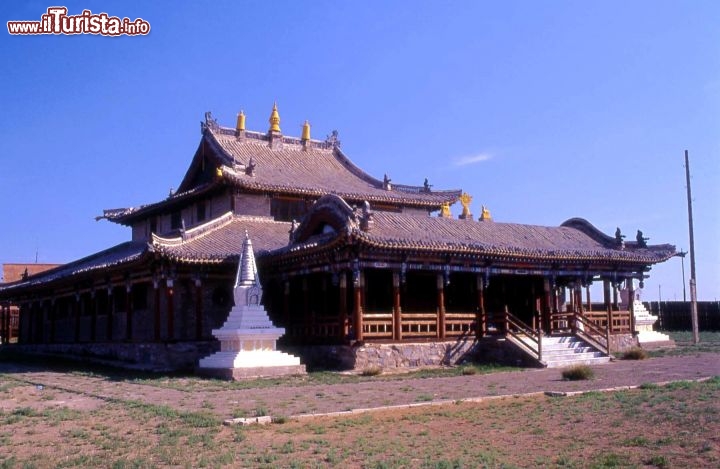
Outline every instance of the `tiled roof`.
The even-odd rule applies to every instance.
[[[636,243],[626,243],[625,249],[620,249],[615,245],[603,242],[604,236],[598,231],[598,236],[591,236],[586,232],[570,226],[552,227],[487,221],[481,222],[435,217],[410,217],[388,212],[374,212],[374,222],[371,231],[353,230],[353,234],[364,243],[380,247],[495,255],[493,256],[556,260],[588,261],[609,259],[652,264],[666,260],[675,254],[674,246],[661,245],[638,248]]]
[[[407,216],[401,213],[376,211],[372,213],[372,221],[364,224],[370,229],[362,229],[364,215],[358,211],[354,212],[340,199],[333,196],[326,196],[319,200],[297,229],[297,233],[305,233],[291,245],[273,253],[280,255],[284,252],[300,253],[304,250],[312,251],[329,241],[326,236],[321,240],[313,237],[307,238],[306,234],[316,232],[322,220],[331,225],[336,233],[350,234],[355,241],[370,247],[392,250],[463,254],[512,260],[542,261],[607,262],[631,263],[648,265],[666,260],[675,254],[675,247],[667,244],[650,246],[643,248],[632,242],[626,243],[623,249],[617,246],[614,239],[602,233],[585,220],[573,219],[558,227],[552,227],[488,221],[475,221],[436,217]],[[336,226],[341,219],[344,226]]]
[[[372,203],[391,203],[436,208],[445,203],[454,203],[461,194],[459,190],[440,191],[426,190],[421,186],[391,184],[392,190],[384,190],[382,181],[372,177],[353,164],[342,152],[337,145],[312,140],[304,147],[301,140],[284,136],[281,148],[270,148],[267,135],[247,131],[242,139],[236,138],[234,129],[218,128],[208,128],[207,136],[214,140],[227,158],[223,175],[238,186],[253,190],[282,192],[300,195],[321,196],[328,193],[338,195],[346,199],[358,201],[368,200]],[[252,158],[255,165],[253,175],[247,175],[245,169]],[[239,164],[242,170],[233,171]]]
[[[120,244],[108,249],[44,272],[31,276],[24,280],[0,286],[0,295],[15,289],[30,287],[76,275],[99,271],[138,260],[149,250],[148,243],[131,241]]]
[[[230,260],[236,261],[242,249],[242,244],[247,231],[257,254],[284,246],[288,243],[291,223],[285,222],[278,222],[269,217],[261,217],[239,216],[229,213],[208,223],[187,231],[182,237],[170,238],[163,238],[153,235],[152,249],[168,258],[182,262],[199,263],[217,263]]]

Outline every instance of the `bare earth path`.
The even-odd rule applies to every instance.
[[[45,402],[46,405],[58,404],[79,409],[95,408],[108,400],[134,400],[150,404],[165,405],[184,411],[210,411],[223,418],[260,408],[265,409],[269,415],[290,416],[327,413],[388,406],[400,406],[450,400],[476,399],[486,397],[516,395],[540,392],[568,392],[600,390],[618,387],[633,387],[648,383],[659,383],[681,380],[696,380],[720,375],[720,353],[703,352],[692,355],[659,357],[638,361],[619,361],[595,367],[595,379],[588,381],[562,381],[559,369],[526,370],[478,375],[390,380],[378,378],[354,383],[332,384],[305,384],[298,382],[246,389],[224,389],[211,383],[189,379],[187,388],[164,387],[160,381],[136,382],[42,370],[38,368],[10,363],[0,363],[0,373],[37,386],[23,388],[25,393],[52,393],[53,397]],[[19,393],[0,402],[0,410],[11,410],[20,406],[32,396]]]

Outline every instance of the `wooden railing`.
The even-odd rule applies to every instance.
[[[593,311],[591,312],[584,312],[584,316],[597,326],[602,329],[609,327],[610,334],[619,334],[630,333],[631,324],[630,323],[630,311],[611,311],[610,322],[608,325],[608,315],[607,311]]]
[[[402,333],[403,337],[422,338],[436,338],[438,329],[438,314],[434,312],[402,312],[401,315]]]
[[[529,327],[521,320],[510,313],[507,309],[501,313],[487,313],[487,322],[495,325],[495,329],[491,328],[487,329],[489,333],[499,333],[510,339],[527,353],[538,361],[542,361],[542,340],[540,332]]]
[[[609,356],[610,344],[610,333],[608,327],[603,328],[599,327],[589,318],[581,314],[573,314],[573,334],[594,346],[601,352]]]
[[[473,312],[454,312],[452,313],[446,313],[445,320],[445,331],[446,337],[458,337],[471,335],[475,333],[476,327],[476,314]]]
[[[393,313],[363,313],[363,339],[392,339],[393,335]]]
[[[340,324],[335,320],[330,320],[326,321],[318,321],[314,323],[296,323],[290,324],[285,327],[287,336],[294,337],[307,338],[311,337],[315,338],[320,337],[339,337],[340,331]]]

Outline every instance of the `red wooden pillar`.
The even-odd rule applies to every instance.
[[[126,302],[126,340],[131,341],[133,338],[133,315],[132,288],[132,284],[128,283],[126,285]]]
[[[591,313],[592,309],[591,294],[590,287],[589,283],[586,287],[586,311]]]
[[[615,283],[614,282],[612,286],[613,290],[613,302],[612,306],[614,311],[619,311],[619,298],[617,284]]]
[[[612,332],[612,308],[610,288],[610,282],[607,280],[603,280],[603,288],[604,306],[606,313],[607,317],[606,319],[607,323],[607,327],[610,332]]]
[[[9,343],[8,335],[7,330],[8,330],[6,322],[6,307],[4,304],[0,304],[0,336],[2,339],[2,343]]]
[[[348,335],[348,326],[347,293],[347,277],[346,272],[341,272],[339,279],[339,327],[339,338],[344,341]]]
[[[115,302],[113,296],[113,289],[111,285],[108,285],[107,290],[108,305],[107,306],[107,313],[106,336],[108,341],[113,341],[113,324],[114,318]]]
[[[444,339],[446,334],[445,333],[446,324],[445,311],[444,284],[444,279],[443,274],[437,274],[436,280],[437,282],[437,309],[438,313],[437,322],[437,337],[440,339]]]
[[[174,340],[174,291],[173,289],[174,283],[173,279],[168,278],[166,281],[166,291],[167,313],[167,340]]]
[[[96,342],[97,313],[97,303],[96,292],[94,288],[90,291],[91,305],[91,316],[90,339],[91,342]]]
[[[550,333],[550,320],[552,312],[553,304],[553,296],[552,292],[553,290],[550,278],[543,278],[543,284],[544,304],[542,312],[541,325],[542,330],[547,333]]]
[[[78,293],[75,294],[74,311],[75,323],[74,340],[76,343],[80,341],[80,327],[81,305],[81,295]]]
[[[291,322],[290,313],[290,280],[285,280],[283,284],[283,312],[284,324],[286,328],[290,329],[290,320]],[[290,330],[287,332],[291,332]]]
[[[154,298],[154,337],[155,341],[161,341],[161,307],[160,302],[161,298],[160,287],[158,278],[153,278]]]
[[[303,326],[309,330],[309,334],[313,337],[315,337],[317,333],[315,329],[314,319],[314,315],[311,315],[309,299],[308,277],[306,275],[302,277],[301,282],[303,305]]]
[[[484,278],[482,274],[476,274],[477,300],[477,304],[478,304],[476,316],[476,336],[479,338],[487,334],[487,318],[485,308],[485,291]]]
[[[634,287],[634,282],[632,278],[627,279],[628,299],[628,307],[630,318],[629,316],[630,327],[630,331],[632,335],[636,334],[635,326],[634,307],[635,294]]]
[[[359,271],[358,277],[354,282],[354,300],[353,323],[353,327],[356,340],[362,341],[364,336],[363,331],[363,310],[362,299],[363,277],[363,273]]]
[[[200,278],[195,278],[195,297],[196,302],[195,307],[196,323],[196,340],[201,340],[203,336],[203,306],[202,287],[202,283]]]
[[[403,337],[402,334],[402,317],[401,308],[400,285],[400,272],[392,272],[393,292],[393,339],[396,341],[401,341]]]

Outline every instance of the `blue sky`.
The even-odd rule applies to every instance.
[[[683,151],[690,150],[699,299],[720,299],[720,1],[668,2],[658,1],[358,2],[87,2],[62,2],[72,15],[88,9],[114,16],[145,19],[153,28],[148,36],[111,38],[98,36],[16,36],[0,33],[0,227],[0,262],[34,262],[67,262],[130,239],[129,229],[93,219],[105,209],[157,202],[179,183],[200,139],[199,121],[211,110],[221,124],[233,127],[238,110],[245,110],[248,129],[265,131],[273,101],[278,101],[283,133],[298,136],[305,118],[312,123],[313,138],[321,138],[337,128],[344,150],[353,161],[378,178],[387,173],[396,183],[421,184],[426,176],[436,188],[460,188],[473,195],[472,211],[479,216],[481,204],[488,206],[495,220],[555,226],[572,217],[581,216],[611,235],[618,225],[631,240],[638,228],[654,243],[669,243],[689,249]],[[673,259],[652,269],[642,299],[682,299],[681,260]],[[1,21],[38,19],[52,3],[29,1],[0,4]]]

